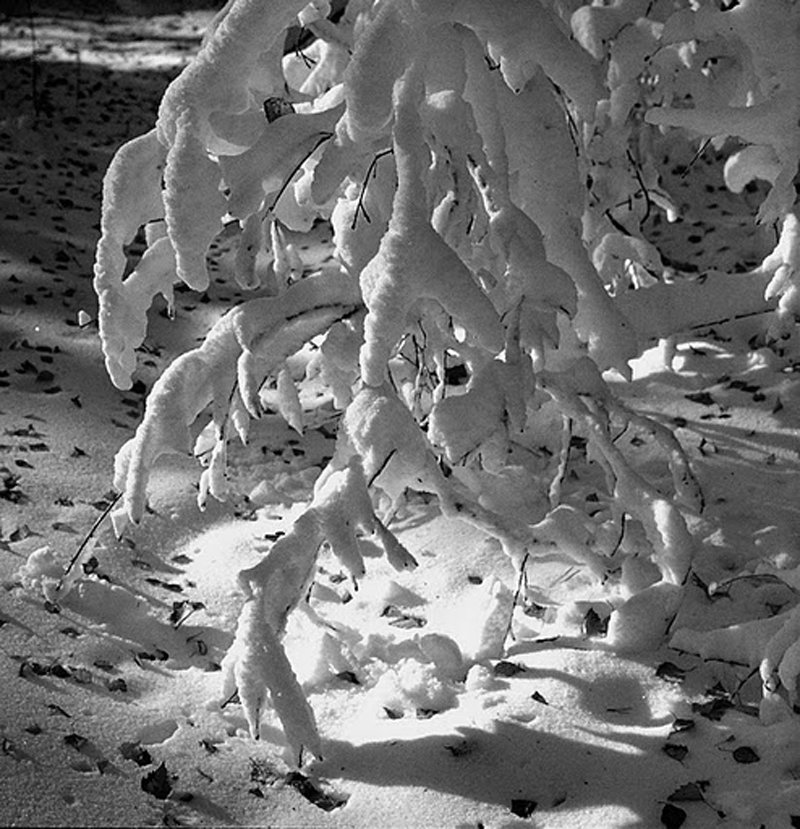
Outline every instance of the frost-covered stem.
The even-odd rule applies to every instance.
[[[398,181],[393,207],[393,216],[399,226],[413,227],[417,223],[429,224],[430,212],[423,182],[425,165],[422,157],[428,153],[419,115],[419,104],[424,93],[422,60],[416,60],[397,84],[394,114],[395,120],[393,135],[393,145]]]
[[[559,460],[555,475],[551,483],[548,495],[551,508],[554,508],[560,504],[562,493],[562,487],[567,471],[569,459],[572,434],[572,418],[567,415],[562,415],[561,443],[559,453]]]

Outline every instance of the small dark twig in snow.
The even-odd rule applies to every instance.
[[[508,637],[512,634],[513,618],[514,611],[519,601],[525,578],[526,568],[530,555],[527,551],[522,560],[520,567],[520,571],[512,603],[510,610],[506,630],[503,639],[503,643],[507,642]]]
[[[121,492],[116,494],[97,519],[79,546],[76,552],[65,569],[65,570],[57,585],[57,592],[62,589],[64,580],[68,575],[77,562],[89,542],[102,523],[122,496]]]

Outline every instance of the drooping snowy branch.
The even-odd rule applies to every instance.
[[[612,367],[625,378],[644,341],[778,300],[777,337],[798,314],[797,214],[791,185],[798,159],[796,32],[780,21],[798,16],[789,0],[745,0],[727,12],[684,4],[668,13],[636,1],[580,7],[520,0],[392,0],[352,2],[335,23],[325,2],[233,0],[218,17],[197,56],[165,92],[155,130],[123,146],[108,171],[95,273],[101,337],[109,373],[117,386],[129,386],[153,297],[171,298],[175,282],[206,290],[206,252],[223,225],[238,241],[233,273],[240,286],[266,293],[231,310],[210,330],[202,344],[175,359],[152,389],[143,422],[116,458],[115,485],[124,495],[114,517],[117,530],[143,517],[150,469],[164,453],[190,453],[206,411],[199,503],[234,491],[226,473],[232,440],[244,441],[267,401],[298,433],[304,428],[301,387],[309,379],[326,385],[340,419],[336,448],[299,520],[240,580],[247,599],[225,667],[226,698],[237,688],[252,734],[258,736],[264,707],[274,707],[296,758],[322,750],[312,714],[281,645],[288,616],[304,604],[325,544],[357,581],[365,574],[365,545],[376,541],[397,570],[417,563],[389,529],[409,490],[434,493],[442,513],[471,522],[498,540],[523,579],[540,558],[583,570],[597,587],[618,586],[608,637],[614,648],[634,650],[658,645],[680,605],[695,551],[686,516],[702,513],[703,498],[685,452],[669,429],[621,404],[601,374]],[[688,284],[665,284],[660,253],[640,232],[650,209],[677,212],[648,153],[656,129],[671,126],[706,136],[736,135],[745,143],[726,165],[725,179],[732,192],[758,177],[773,184],[760,218],[782,220],[782,235],[772,255],[742,280],[718,273]],[[600,511],[589,517],[567,485],[573,429],[606,476]],[[316,218],[331,222],[335,262],[310,276],[286,230],[307,230]],[[653,445],[668,483],[657,487],[617,440],[616,428],[634,431]],[[514,598],[499,586],[492,597],[493,635],[481,658],[500,654]],[[774,642],[764,674],[796,677],[794,644]],[[304,56],[284,53],[287,28],[302,25],[316,38]],[[697,46],[719,47],[732,61],[717,75],[704,71]],[[144,225],[148,248],[128,275],[125,249]],[[654,576],[639,583],[624,573],[632,558],[645,559]],[[623,549],[626,515],[639,525],[641,550]],[[310,342],[305,375],[287,362]],[[258,256],[273,258],[266,276]],[[445,660],[463,670],[461,655]]]
[[[125,246],[131,243],[142,225],[165,216],[160,177],[166,161],[166,151],[157,139],[157,131],[153,130],[126,143],[115,156],[105,176],[103,188],[103,209],[101,221],[101,237],[98,244],[94,269],[94,285],[99,301],[99,327],[107,370],[113,382],[120,388],[129,388],[136,365],[134,350],[143,342],[146,331],[146,313],[155,295],[162,293],[169,297],[175,276],[169,265],[147,268],[151,276],[145,278],[142,273],[149,263],[139,263],[139,278],[123,280],[126,265]],[[169,256],[169,241],[159,244],[159,253]],[[150,262],[156,257],[151,253]]]
[[[258,390],[267,377],[306,342],[356,311],[361,306],[358,294],[350,280],[336,274],[298,282],[280,296],[251,300],[229,312],[212,329],[199,347],[178,357],[157,381],[148,400],[145,416],[134,437],[125,444],[116,458],[115,486],[126,495],[115,519],[119,533],[127,520],[139,521],[144,513],[147,483],[151,468],[159,457],[168,453],[188,453],[193,448],[190,427],[210,404],[215,422],[221,427],[227,419],[234,387],[252,417],[260,416]]]

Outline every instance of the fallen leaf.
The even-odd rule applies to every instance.
[[[345,805],[349,798],[332,792],[325,792],[305,775],[300,772],[294,771],[288,773],[284,778],[285,783],[293,787],[308,801],[322,810],[328,812],[332,811]]]
[[[709,392],[697,392],[695,393],[690,393],[685,395],[685,398],[690,401],[706,406],[715,405],[716,402]]]
[[[680,683],[685,677],[686,671],[673,663],[668,661],[667,661],[660,664],[656,670],[656,676],[668,682]]]
[[[536,809],[538,805],[537,801],[526,799],[512,799],[511,804],[511,812],[516,816],[525,819],[530,817]]]
[[[593,608],[589,608],[584,618],[582,625],[582,631],[585,636],[590,637],[606,637],[610,618],[610,616],[601,617]]]
[[[75,733],[67,734],[63,739],[64,743],[77,751],[80,751],[88,745],[88,739]]]
[[[355,685],[359,685],[362,684],[354,672],[349,670],[344,670],[335,674],[335,677],[348,683]]]
[[[415,712],[417,718],[422,720],[429,719],[435,716],[441,712],[437,709],[418,707]]]
[[[383,709],[388,719],[394,720],[403,718],[403,713],[390,708],[384,706]]]
[[[746,746],[741,746],[733,751],[733,758],[737,763],[746,764],[754,763],[760,761],[760,757],[752,747]]]
[[[688,753],[688,748],[684,745],[668,743],[662,747],[663,752],[672,759],[682,762]]]
[[[663,807],[660,818],[662,824],[669,829],[679,829],[685,822],[688,814],[682,809],[670,803],[666,803]]]
[[[515,663],[503,660],[496,664],[493,669],[493,675],[503,677],[512,677],[526,672],[525,666]]]
[[[170,794],[172,790],[172,782],[170,776],[163,761],[157,768],[142,778],[141,783],[142,790],[160,800],[165,800]]]
[[[688,731],[696,727],[694,720],[686,718],[676,718],[673,723],[672,730],[672,734]]]
[[[152,760],[151,756],[147,750],[143,748],[139,742],[124,742],[119,747],[119,752],[124,759],[134,761],[138,766],[143,766],[151,764]]]
[[[677,789],[668,797],[668,801],[672,803],[683,802],[695,802],[704,801],[704,790],[709,786],[709,781],[696,781],[682,785]]]
[[[734,707],[732,702],[728,699],[718,698],[705,703],[693,703],[692,710],[696,713],[712,721],[720,721],[726,712]]]

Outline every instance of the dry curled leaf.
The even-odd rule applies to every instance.
[[[172,790],[172,779],[163,761],[157,768],[143,777],[141,781],[141,786],[142,790],[160,800],[164,800],[168,798]]]
[[[536,809],[538,805],[537,801],[519,798],[520,799],[512,799],[510,810],[516,816],[525,819],[529,818]]]
[[[663,807],[660,818],[661,823],[668,829],[679,829],[685,822],[687,818],[687,812],[671,803],[667,803]]]

